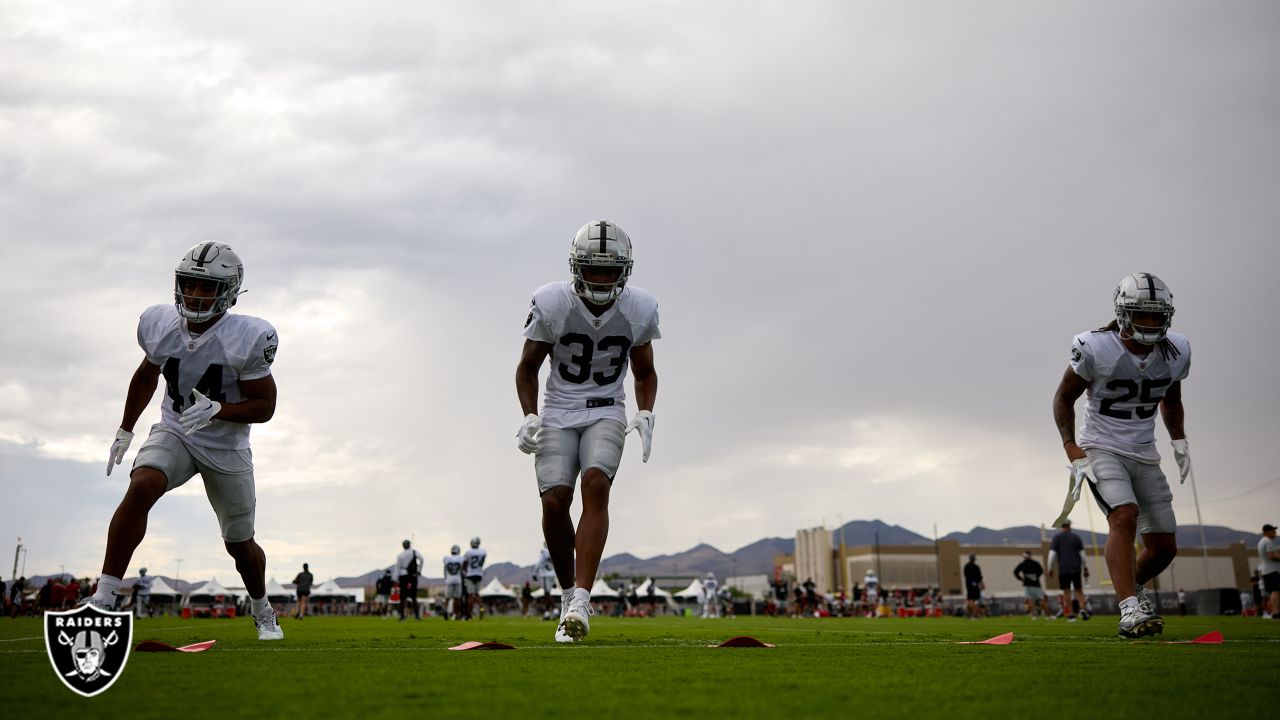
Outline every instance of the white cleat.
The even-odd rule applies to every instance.
[[[283,631],[279,625],[275,614],[273,610],[268,610],[269,614],[262,617],[254,617],[254,621],[258,634],[259,640],[282,640],[284,636]]]
[[[77,602],[76,606],[79,607],[87,605],[106,612],[114,612],[115,610],[114,603],[109,604],[98,601],[93,594]]]
[[[561,623],[565,633],[576,642],[582,640],[589,632],[589,616],[594,613],[589,602],[581,602],[576,600],[571,602],[568,610]]]
[[[1163,619],[1143,612],[1140,605],[1129,609],[1122,609],[1118,630],[1118,636],[1131,639],[1162,633],[1163,628]]]
[[[564,619],[569,610],[571,597],[571,593],[566,593],[562,595],[562,605],[558,624],[555,633],[555,641],[558,643],[571,643],[575,642],[574,638],[568,635],[565,631]]]

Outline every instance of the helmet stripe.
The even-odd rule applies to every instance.
[[[1153,302],[1157,300],[1156,289],[1154,283],[1153,277],[1150,273],[1146,273],[1145,276],[1147,281],[1150,298]]]
[[[212,258],[207,257],[209,253],[213,248],[214,244],[213,242],[207,242],[202,246],[199,257],[196,260],[197,266],[201,267],[212,260]]]
[[[604,220],[599,221],[600,237],[600,247],[599,252],[602,254],[606,253],[607,228],[609,224]]]

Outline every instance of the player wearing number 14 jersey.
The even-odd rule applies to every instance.
[[[1192,349],[1184,336],[1169,330],[1174,312],[1171,291],[1161,279],[1148,273],[1138,273],[1124,277],[1112,295],[1116,319],[1102,329],[1075,336],[1068,365],[1054,399],[1054,416],[1074,476],[1073,496],[1069,496],[1062,521],[1086,481],[1110,525],[1105,556],[1121,611],[1119,635],[1130,638],[1160,633],[1164,623],[1145,585],[1166,568],[1176,556],[1176,522],[1172,507],[1172,492],[1160,468],[1154,433],[1155,417],[1159,412],[1170,437],[1183,483],[1192,471],[1185,432],[1181,382],[1188,376]],[[1077,435],[1074,402],[1086,393],[1086,410]],[[1134,557],[1135,534],[1141,533],[1144,549]]]
[[[262,319],[227,312],[241,292],[244,268],[238,255],[226,244],[205,241],[188,250],[175,270],[175,303],[147,308],[139,320],[137,336],[145,355],[130,382],[122,421],[109,455],[107,474],[122,461],[133,438],[133,427],[151,399],[161,377],[165,384],[160,423],[153,425],[133,464],[128,490],[111,520],[100,583],[91,603],[107,609],[114,607],[122,573],[145,534],[148,512],[161,496],[199,474],[219,522],[225,548],[232,557],[248,591],[259,640],[278,640],[284,637],[266,597],[264,551],[254,540],[255,494],[248,424],[266,422],[274,413],[277,391],[270,371],[278,344],[275,328]]]
[[[525,341],[516,373],[516,390],[525,418],[517,436],[519,450],[535,454],[535,468],[541,497],[543,533],[563,594],[556,641],[576,642],[589,631],[590,593],[607,537],[609,492],[621,460],[625,436],[632,428],[641,434],[643,461],[650,455],[657,384],[651,340],[659,338],[657,302],[651,294],[628,284],[633,264],[631,240],[617,224],[602,219],[582,226],[571,241],[569,260],[572,280],[545,285],[535,292],[524,330]],[[624,380],[629,365],[632,371],[638,411],[629,424],[626,419]],[[579,473],[582,479],[582,513],[576,530],[569,513]],[[551,366],[541,414],[537,406],[538,372],[547,359]]]

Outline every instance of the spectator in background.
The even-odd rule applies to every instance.
[[[23,593],[28,583],[24,575],[16,579],[9,591],[10,609],[10,617],[16,617],[22,609],[23,599]]]
[[[50,608],[60,610],[64,608],[66,600],[65,586],[60,575],[52,580]]]
[[[80,596],[80,584],[73,576],[66,585],[64,592],[64,607],[74,605],[78,600]]]
[[[1260,559],[1260,572],[1266,606],[1265,610],[1270,613],[1270,618],[1280,620],[1280,546],[1276,541],[1276,526],[1269,523],[1262,526],[1263,535],[1257,546]]]
[[[1070,518],[1061,523],[1061,529],[1051,541],[1048,563],[1048,577],[1052,579],[1055,573],[1055,559],[1056,557],[1059,586],[1061,590],[1061,614],[1066,615],[1069,621],[1074,621],[1075,617],[1072,602],[1072,593],[1078,602],[1081,620],[1089,620],[1090,614],[1083,590],[1082,577],[1087,579],[1089,572],[1084,557],[1084,546],[1082,540],[1072,531]]]
[[[981,594],[985,587],[981,570],[976,561],[976,555],[970,554],[968,563],[963,567],[963,572],[966,591],[966,600],[965,611],[966,617],[973,619],[978,617],[980,610],[978,605],[982,598]]]
[[[1035,610],[1039,609],[1042,617],[1050,617],[1046,595],[1041,585],[1040,577],[1044,574],[1044,569],[1032,556],[1031,551],[1023,551],[1023,561],[1013,570],[1013,575],[1022,582],[1024,590],[1026,611],[1030,619],[1036,619]]]
[[[295,613],[295,617],[300,620],[304,618],[309,610],[309,599],[314,581],[313,575],[310,573],[308,564],[304,563],[302,567],[302,571],[296,575],[293,581],[297,598],[297,607]]]
[[[522,617],[528,617],[530,608],[532,601],[532,590],[530,582],[526,581],[521,591],[521,599]]]
[[[1187,615],[1186,595],[1183,589],[1179,588],[1176,595],[1177,602],[1179,609],[1180,615],[1185,616]]]
[[[386,569],[383,574],[375,583],[375,594],[374,612],[385,617],[389,617],[390,611],[389,599],[394,582],[390,569]]]
[[[419,577],[425,561],[423,556],[418,550],[411,548],[411,541],[406,539],[402,541],[403,551],[396,557],[396,565],[400,588],[399,621],[405,620],[405,603],[412,603],[415,620],[421,620],[420,611],[417,599]]]

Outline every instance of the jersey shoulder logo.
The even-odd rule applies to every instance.
[[[264,361],[269,365],[273,363],[277,351],[278,345],[272,345],[264,348],[263,353]]]

